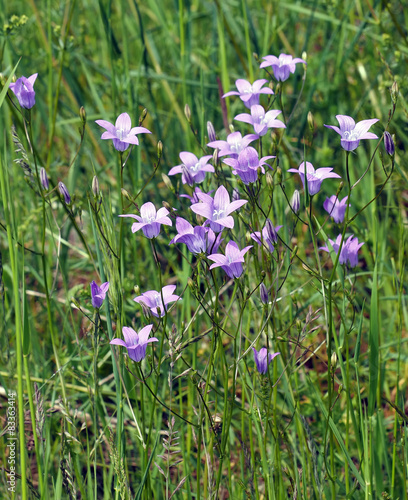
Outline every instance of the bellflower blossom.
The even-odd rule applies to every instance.
[[[132,232],[134,233],[141,229],[146,237],[150,239],[157,237],[160,232],[160,224],[172,226],[171,218],[167,217],[169,211],[164,207],[160,208],[157,212],[155,206],[150,201],[140,207],[140,216],[131,214],[123,214],[118,217],[130,217],[136,219],[138,222],[133,223],[132,228]]]
[[[272,66],[273,71],[275,77],[277,81],[284,81],[288,79],[291,73],[293,74],[295,71],[297,63],[302,63],[306,64],[306,61],[300,58],[294,58],[290,55],[285,54],[281,53],[278,57],[270,55],[263,57],[264,61],[261,63],[260,68]]]
[[[327,128],[330,128],[336,131],[341,137],[341,147],[347,151],[354,151],[358,146],[360,140],[367,139],[379,139],[374,133],[368,132],[369,128],[375,123],[380,120],[377,119],[362,120],[356,124],[352,117],[345,115],[335,115],[339,123],[340,127],[328,125],[323,125]]]
[[[256,80],[252,85],[247,81],[243,79],[237,79],[235,83],[238,91],[230,91],[223,95],[223,98],[233,95],[238,95],[243,102],[246,107],[250,109],[252,105],[259,104],[259,100],[260,94],[273,94],[273,90],[267,87],[262,89],[263,85],[269,81],[265,79]]]
[[[131,117],[126,113],[121,113],[116,121],[115,125],[105,120],[96,120],[97,124],[106,129],[106,131],[102,134],[101,139],[112,139],[114,148],[120,152],[127,150],[130,144],[137,145],[139,144],[136,134],[147,133],[151,133],[149,130],[143,127],[131,127]]]
[[[182,184],[188,184],[191,186],[195,183],[200,183],[204,180],[206,172],[215,172],[213,165],[208,164],[208,160],[213,156],[209,155],[204,156],[199,159],[193,154],[188,152],[181,152],[179,156],[182,162],[182,164],[174,167],[169,171],[168,175],[182,174]],[[185,167],[190,175],[190,179],[189,180],[183,171],[183,166]]]
[[[315,170],[313,166],[310,162],[306,162],[306,166],[307,184],[308,191],[311,196],[317,194],[321,187],[323,180],[330,178],[341,178],[341,176],[333,172],[332,173],[333,168],[320,168]],[[302,162],[298,169],[288,169],[288,172],[292,172],[297,173],[300,175],[303,187],[305,188],[305,162]]]
[[[64,183],[60,181],[58,184],[58,188],[60,193],[64,198],[65,203],[68,205],[72,202],[71,197],[69,192],[67,188]]]
[[[256,182],[258,179],[258,168],[260,168],[263,174],[265,171],[263,165],[271,166],[265,162],[269,159],[275,158],[275,156],[267,156],[260,159],[256,150],[252,147],[248,147],[239,153],[238,159],[230,158],[223,160],[224,163],[230,166],[234,169],[232,173],[239,176],[245,185]]]
[[[266,112],[262,106],[258,105],[254,105],[250,107],[251,114],[243,113],[238,115],[233,119],[253,125],[255,133],[259,136],[262,136],[266,134],[269,128],[286,128],[286,125],[281,121],[275,119],[282,112],[279,110],[271,110]]]
[[[274,353],[268,353],[266,348],[261,348],[258,352],[253,346],[252,350],[253,348],[254,357],[257,369],[260,374],[266,374],[268,369],[268,365],[271,363],[274,358],[280,354],[280,352]]]
[[[187,194],[180,194],[180,197],[189,199],[192,204],[195,203],[199,203],[198,193],[203,193],[203,191],[198,187],[196,187],[193,192],[192,196],[191,196]],[[213,191],[214,190],[210,191],[206,194],[211,194]]]
[[[221,267],[230,278],[239,278],[243,272],[244,254],[253,246],[248,246],[240,250],[238,246],[235,242],[231,240],[227,244],[225,250],[225,255],[220,254],[216,253],[208,256],[208,259],[214,262],[209,268],[212,269],[217,267]]]
[[[231,213],[247,203],[247,200],[239,200],[231,202],[228,192],[224,186],[220,186],[217,190],[213,198],[207,194],[203,193],[196,193],[201,202],[191,205],[191,209],[193,212],[206,218],[212,230],[216,233],[221,232],[225,227],[230,228],[234,228],[234,221],[230,213]]]
[[[101,307],[109,288],[109,282],[102,283],[100,287],[97,285],[95,281],[92,281],[90,285],[91,289],[92,305],[94,308],[98,309]]]
[[[139,296],[133,299],[135,302],[143,304],[150,309],[153,315],[158,318],[159,314],[158,307],[160,310],[160,317],[164,316],[167,309],[168,303],[176,301],[180,299],[180,297],[172,293],[176,290],[176,285],[167,285],[162,288],[161,292],[153,290],[148,291],[143,293]]]
[[[274,227],[270,222],[270,226],[266,225],[262,230],[262,237],[260,232],[258,231],[250,234],[251,237],[258,245],[263,246],[272,253],[276,247],[274,246],[278,241],[278,237],[277,232],[283,227],[282,225]]]
[[[352,268],[357,266],[358,262],[358,251],[364,244],[364,242],[360,243],[358,242],[358,238],[354,238],[352,234],[347,240],[343,242],[343,245],[340,252],[339,263],[342,264],[347,264]],[[329,241],[336,255],[337,255],[339,250],[342,238],[342,234],[339,234],[336,239],[336,241],[329,239]],[[318,249],[330,253],[330,250],[327,245]]]
[[[250,143],[259,138],[259,136],[255,134],[249,134],[243,137],[240,132],[233,132],[227,136],[227,141],[218,140],[207,143],[208,147],[220,149],[218,155],[219,157],[228,155],[234,158],[237,158],[240,152],[247,147]]]
[[[193,227],[188,221],[180,217],[177,217],[176,222],[176,227],[178,234],[171,240],[169,244],[179,243],[183,243],[187,245],[189,251],[194,254],[206,253],[208,249],[216,253],[220,244],[223,240],[221,238],[221,232],[217,238],[212,229],[206,227],[200,226]]]
[[[118,345],[126,347],[129,356],[133,361],[138,362],[142,361],[146,355],[146,350],[148,343],[159,341],[156,337],[148,338],[151,331],[153,327],[152,323],[151,325],[148,325],[141,329],[139,333],[135,332],[136,331],[129,327],[123,327],[122,332],[125,340],[117,338],[112,339],[110,342],[111,345]]]
[[[37,77],[39,73],[36,73],[27,78],[23,76],[16,80],[16,82],[10,84],[9,88],[10,88],[17,98],[19,103],[22,108],[31,109],[35,104],[35,92],[33,87]]]
[[[334,222],[338,223],[342,223],[344,219],[347,205],[348,196],[344,197],[340,202],[336,195],[332,195],[330,198],[326,198],[325,202],[323,203],[323,207],[325,211],[329,213],[329,215],[333,218]]]

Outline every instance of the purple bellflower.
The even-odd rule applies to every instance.
[[[151,331],[153,327],[152,323],[151,325],[148,325],[141,329],[139,333],[129,327],[123,327],[122,330],[125,340],[116,338],[109,342],[113,345],[118,345],[126,347],[129,356],[133,361],[138,362],[142,361],[146,355],[146,350],[148,343],[159,341],[156,337],[148,338]]]
[[[11,83],[9,87],[16,96],[22,108],[31,109],[35,104],[35,92],[33,87],[37,77],[39,73],[36,73],[27,78],[23,76],[17,79],[15,83]]]
[[[267,87],[262,89],[262,86],[269,81],[265,79],[256,80],[252,85],[247,81],[243,79],[238,79],[235,83],[238,91],[230,91],[223,95],[223,98],[234,95],[238,95],[243,102],[246,107],[250,109],[252,105],[259,104],[259,100],[260,94],[273,94],[273,90]]]
[[[92,305],[94,308],[98,309],[101,307],[109,288],[109,282],[102,283],[100,287],[97,285],[95,281],[92,281],[90,285],[91,289]]]
[[[96,123],[107,130],[102,134],[101,139],[112,139],[115,150],[122,152],[128,149],[130,144],[137,145],[139,144],[136,134],[147,133],[151,133],[149,130],[143,127],[131,127],[131,117],[126,113],[121,113],[116,121],[115,125],[105,120],[96,120]]]
[[[231,240],[227,244],[225,250],[225,255],[220,254],[216,253],[208,256],[208,259],[214,262],[209,268],[212,269],[217,267],[221,267],[230,278],[239,278],[243,272],[244,254],[253,246],[248,246],[240,250],[238,246],[235,242]]]
[[[217,237],[211,228],[200,226],[193,227],[188,221],[180,217],[176,218],[176,227],[178,234],[171,240],[169,244],[179,243],[183,243],[187,245],[189,251],[194,254],[206,253],[209,250],[215,252],[217,251],[220,244],[223,240],[221,238],[221,232]]]
[[[248,147],[239,153],[238,159],[230,158],[223,160],[224,163],[230,166],[234,169],[232,173],[239,176],[245,185],[256,182],[258,179],[258,168],[260,168],[263,174],[265,171],[263,165],[267,164],[271,168],[266,162],[269,159],[276,158],[273,156],[267,156],[259,159],[257,151],[253,147]]]
[[[358,251],[364,244],[364,242],[360,243],[358,242],[358,238],[356,238],[352,235],[344,242],[340,252],[339,263],[342,264],[348,264],[352,268],[357,266],[358,262]],[[337,236],[336,241],[329,239],[329,241],[336,255],[337,255],[341,244],[342,235],[341,234]],[[330,250],[327,245],[318,249],[331,253]]]
[[[208,147],[220,149],[218,155],[219,157],[228,155],[232,157],[237,158],[240,152],[247,147],[250,143],[259,138],[259,136],[255,134],[249,134],[243,137],[240,132],[233,132],[227,136],[227,141],[218,140],[207,143]]]
[[[46,171],[44,167],[41,167],[40,172],[40,181],[42,186],[45,191],[49,190],[49,180]]]
[[[285,54],[281,53],[278,57],[270,55],[263,57],[264,61],[261,63],[260,68],[272,66],[273,71],[275,77],[277,81],[284,81],[288,79],[291,73],[293,74],[295,71],[297,63],[302,63],[306,64],[306,61],[300,58],[294,58],[290,55]]]
[[[394,156],[395,152],[395,147],[393,139],[391,135],[388,131],[385,131],[384,134],[384,143],[387,154],[391,156]]]
[[[208,163],[208,159],[212,158],[212,155],[208,155],[204,156],[199,159],[193,154],[188,152],[181,152],[179,156],[182,162],[182,164],[174,167],[169,171],[168,175],[182,174],[182,184],[188,184],[191,186],[195,183],[200,183],[204,180],[206,172],[214,172],[214,167]],[[190,173],[189,179],[183,170],[183,166],[187,171],[189,175]]]
[[[368,132],[369,128],[375,123],[380,120],[377,119],[362,120],[356,124],[352,117],[345,115],[335,115],[339,123],[340,127],[328,125],[323,125],[334,130],[341,136],[341,147],[347,151],[354,151],[358,146],[360,140],[367,139],[379,139],[374,133]]]
[[[156,213],[156,209],[152,202],[148,202],[140,207],[140,216],[131,214],[123,214],[118,217],[130,217],[136,219],[138,222],[133,223],[132,228],[132,232],[134,233],[141,229],[146,237],[150,239],[157,237],[160,232],[160,225],[163,224],[168,226],[172,226],[171,218],[167,217],[169,212],[166,208],[162,207]]]
[[[286,128],[286,125],[282,121],[275,119],[282,112],[279,110],[271,110],[266,112],[262,106],[258,105],[254,105],[250,108],[251,114],[243,113],[236,116],[235,120],[251,124],[254,128],[255,133],[259,136],[262,136],[266,134],[269,128]]]
[[[338,223],[342,223],[344,219],[347,205],[348,196],[344,197],[340,202],[336,195],[332,195],[330,198],[326,198],[325,202],[323,203],[323,207],[325,211],[329,213],[329,215],[333,218],[334,222]]]
[[[320,168],[315,170],[313,166],[310,162],[306,162],[306,166],[307,184],[308,191],[311,196],[317,194],[321,187],[323,180],[329,178],[341,178],[341,176],[333,172],[332,173],[333,168]],[[288,172],[292,172],[297,173],[300,175],[303,187],[305,188],[305,162],[302,162],[298,169],[288,169]]]
[[[212,230],[216,233],[221,232],[225,227],[230,228],[234,228],[234,221],[230,214],[248,202],[245,200],[239,200],[231,202],[228,192],[224,186],[220,186],[217,190],[213,198],[207,194],[203,193],[196,193],[201,202],[191,205],[191,209],[193,212],[206,218]]]
[[[64,183],[60,181],[58,184],[58,188],[60,193],[64,198],[65,203],[68,205],[72,202],[71,197],[67,188]]]
[[[268,222],[262,230],[262,234],[258,231],[250,234],[251,238],[259,245],[264,247],[272,253],[274,250],[275,246],[278,241],[278,237],[277,232],[283,227],[282,225],[274,227],[270,221]]]
[[[261,348],[258,352],[253,346],[252,350],[253,348],[254,357],[257,369],[260,374],[266,374],[268,369],[268,365],[271,363],[274,358],[280,354],[279,352],[275,353],[268,353],[266,348]]]
[[[185,194],[180,194],[180,197],[189,199],[192,204],[197,203],[200,201],[198,197],[198,194],[204,192],[198,187],[196,187],[193,192],[192,196]],[[210,194],[214,191],[211,191],[206,194]]]
[[[139,296],[134,299],[135,302],[143,304],[150,309],[153,315],[158,318],[159,314],[158,307],[160,310],[160,317],[164,316],[167,309],[168,303],[176,301],[180,299],[180,297],[172,293],[176,290],[176,285],[167,285],[162,288],[161,292],[153,290],[148,291],[143,293]]]

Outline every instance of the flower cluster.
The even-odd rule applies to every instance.
[[[342,239],[342,235],[340,233],[334,241],[329,238],[330,245],[337,256],[340,248],[339,264],[345,264],[352,268],[356,267],[358,263],[358,251],[364,244],[364,242],[359,243],[358,238],[356,238],[352,235],[344,242],[340,249]],[[326,252],[330,252],[330,248],[326,245],[318,249],[322,250]]]

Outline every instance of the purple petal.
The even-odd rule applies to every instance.
[[[125,134],[128,134],[131,129],[131,121],[130,117],[127,113],[123,113],[118,116],[118,117],[115,123],[115,128],[123,130]]]

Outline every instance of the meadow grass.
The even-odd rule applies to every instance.
[[[407,500],[408,447],[406,255],[407,197],[407,103],[408,11],[398,2],[348,0],[343,2],[148,0],[59,1],[1,2],[0,178],[1,412],[1,498],[186,499],[381,498]],[[213,156],[214,171],[198,186],[206,193],[224,186],[231,197],[248,200],[233,214],[234,228],[224,230],[220,254],[232,239],[240,249],[249,246],[240,278],[231,278],[206,255],[193,255],[182,243],[168,244],[176,234],[176,217],[183,217],[194,225],[205,222],[189,210],[193,189],[169,173],[183,151]],[[217,138],[223,141],[232,130],[253,134],[252,127],[233,118],[248,111],[238,96],[220,98],[240,80],[269,79],[275,95],[261,95],[262,105],[278,110],[287,128],[274,128],[253,144],[261,156],[274,156],[254,184],[245,185],[209,146],[208,120],[213,124]],[[139,134],[139,145],[118,153],[95,120],[114,121],[123,112],[130,114],[132,125],[146,127],[152,134]],[[357,121],[378,118],[370,130],[379,138],[361,141],[356,150],[347,152],[340,147],[340,135],[322,125],[337,125],[335,115],[349,115]],[[137,214],[146,202],[166,207],[172,226],[164,225],[154,240],[130,229],[134,220],[117,215]],[[125,348],[109,344],[128,326],[138,332],[150,323],[157,342],[148,345],[146,358],[133,362]],[[263,57],[283,53],[307,60],[285,82],[277,82],[271,68],[258,69]],[[292,172],[305,160],[317,168],[332,168],[341,178],[326,179],[317,195]],[[174,285],[179,298],[156,316],[132,299],[150,290],[159,291],[158,304],[164,300],[163,286]],[[34,107],[24,110],[9,87],[18,77],[36,74]],[[361,242],[357,266],[344,265],[333,242],[339,234],[342,248],[351,234]],[[343,223],[336,224],[323,207],[324,198],[336,194],[350,199]],[[250,235],[267,227],[267,218],[280,228],[271,253],[264,234],[259,245]],[[252,347],[278,353],[264,375],[258,372]],[[92,306],[90,283],[110,283],[100,309]],[[394,134],[395,154],[386,153],[383,131]],[[300,191],[300,208],[290,206],[295,188]],[[72,200],[66,200],[57,186],[63,182]],[[48,175],[49,189],[41,184],[41,167]],[[263,285],[269,290],[268,300],[260,300]]]

